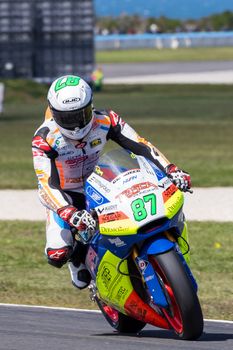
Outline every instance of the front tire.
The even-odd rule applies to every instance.
[[[96,296],[95,300],[96,300],[97,303],[99,308],[107,321],[110,325],[112,327],[116,330],[121,333],[137,333],[143,329],[146,324],[146,323],[143,322],[135,319],[120,312],[109,306],[102,301]]]
[[[203,317],[202,312],[198,298],[191,281],[185,270],[185,269],[177,253],[173,250],[162,254],[150,256],[150,260],[159,278],[166,295],[169,302],[169,308],[163,308],[162,311],[170,325],[179,336],[181,338],[187,340],[194,340],[200,337],[203,331]]]

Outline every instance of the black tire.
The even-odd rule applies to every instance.
[[[111,308],[114,312],[116,316],[116,318],[110,317],[108,313],[104,310],[108,306],[96,296],[96,298],[95,299],[97,303],[99,308],[107,321],[110,325],[112,327],[116,330],[121,333],[137,333],[143,329],[145,327],[146,323],[143,322],[135,319],[124,314],[112,308]]]
[[[186,272],[184,267],[177,253],[173,250],[162,254],[150,256],[150,260],[156,272],[160,277],[161,283],[167,295],[170,305],[169,309],[162,309],[164,315],[171,326],[181,339],[188,340],[194,340],[199,338],[203,331],[203,317],[201,307],[195,290],[194,289],[190,278]]]

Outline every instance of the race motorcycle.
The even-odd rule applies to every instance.
[[[184,201],[184,195],[155,164],[143,157],[123,149],[115,149],[103,155],[100,159],[93,173],[88,177],[85,187],[87,202],[87,208],[98,222],[98,229],[87,244],[87,253],[85,263],[92,276],[92,281],[89,287],[91,292],[91,299],[97,302],[99,308],[110,325],[119,332],[126,333],[137,333],[147,324],[168,330],[172,329],[181,339],[191,340],[199,338],[203,331],[203,315],[197,295],[197,284],[177,242],[184,227],[184,215],[182,209]],[[84,232],[83,240],[87,239]]]

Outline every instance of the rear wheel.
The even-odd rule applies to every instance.
[[[203,331],[203,317],[202,312],[198,298],[191,281],[185,270],[185,269],[178,255],[175,251],[172,250],[163,254],[150,256],[150,260],[160,280],[162,286],[167,297],[169,304],[169,308],[163,308],[162,311],[165,317],[174,331],[178,334],[180,338],[188,340],[196,339],[200,337]]]
[[[135,319],[120,312],[109,306],[102,301],[97,297],[96,296],[96,301],[100,309],[108,323],[116,330],[119,332],[124,333],[136,333],[143,329],[146,324],[145,323]]]

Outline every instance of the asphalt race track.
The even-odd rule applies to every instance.
[[[136,63],[120,63],[112,64],[114,63],[104,64],[101,65],[106,78],[126,77],[135,75],[142,76],[153,74],[160,74],[183,73],[197,73],[204,72],[225,71],[229,71],[233,70],[233,60],[231,61],[210,61],[176,62],[158,62]]]
[[[100,65],[104,73],[105,83],[116,84],[142,84],[146,83],[151,84],[157,83],[184,84],[188,83],[199,84],[233,84],[233,60],[231,61],[216,61],[170,62],[158,62],[136,63],[104,64]]]
[[[43,350],[47,349],[52,350],[81,350],[85,349],[98,350],[106,349],[117,350],[148,350],[152,349],[165,350],[199,349],[224,350],[228,350],[233,349],[233,322],[226,323],[220,322],[205,321],[204,335],[197,341],[184,341],[180,340],[171,332],[148,326],[138,335],[119,335],[107,324],[104,318],[100,313],[70,310],[49,309],[45,308],[16,306],[8,306],[0,305],[0,350]]]

